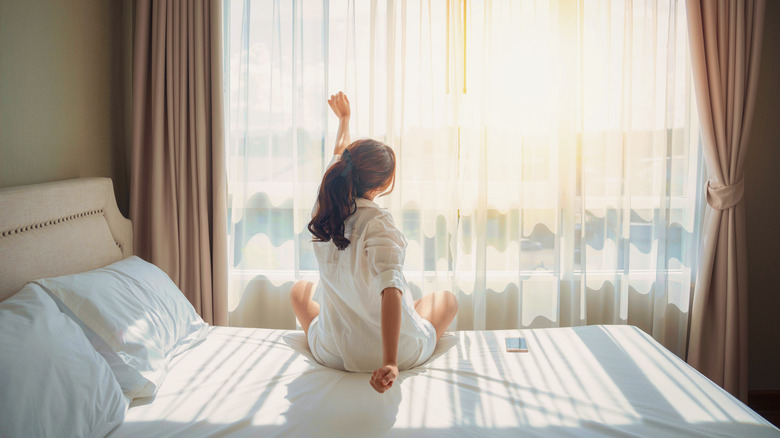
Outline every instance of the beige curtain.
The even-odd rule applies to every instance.
[[[708,204],[704,217],[701,260],[692,307],[688,362],[708,377],[745,402],[747,397],[747,255],[745,231],[744,182],[743,168],[753,114],[758,78],[765,4],[764,0],[688,0],[686,4],[692,64],[703,148],[708,176],[706,199]]]
[[[222,96],[221,11],[220,1],[156,0],[137,0],[134,25],[133,128],[131,175],[131,218],[134,223],[134,242],[136,254],[166,271],[206,321],[218,325],[227,325],[227,297],[226,186]]]

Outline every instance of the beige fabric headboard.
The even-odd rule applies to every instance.
[[[108,178],[81,178],[56,182],[0,189],[0,301],[4,300],[23,287],[25,283],[35,279],[77,273],[101,267],[133,254],[132,239],[132,223],[119,212],[114,195],[112,181]]]

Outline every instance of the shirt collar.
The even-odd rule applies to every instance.
[[[355,199],[356,207],[359,208],[367,207],[374,208],[380,208],[380,206],[372,201],[369,200],[361,197]]]

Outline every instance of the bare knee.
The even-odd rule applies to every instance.
[[[307,301],[311,298],[312,290],[313,283],[305,280],[300,280],[295,283],[292,287],[290,291],[290,298],[293,303],[298,303]]]
[[[447,313],[453,318],[457,314],[458,310],[458,302],[456,296],[451,292],[446,290],[441,293],[445,303],[446,303]]]
[[[447,317],[452,323],[452,321],[458,313],[458,300],[452,292],[448,291],[444,291],[444,295],[447,303]]]

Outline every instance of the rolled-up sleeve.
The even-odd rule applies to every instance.
[[[369,278],[369,286],[372,292],[381,294],[384,289],[392,287],[398,289],[404,294],[407,289],[407,283],[402,272],[407,242],[402,233],[397,228],[389,215],[384,215],[371,220],[367,226],[365,242],[365,249],[368,260]]]

